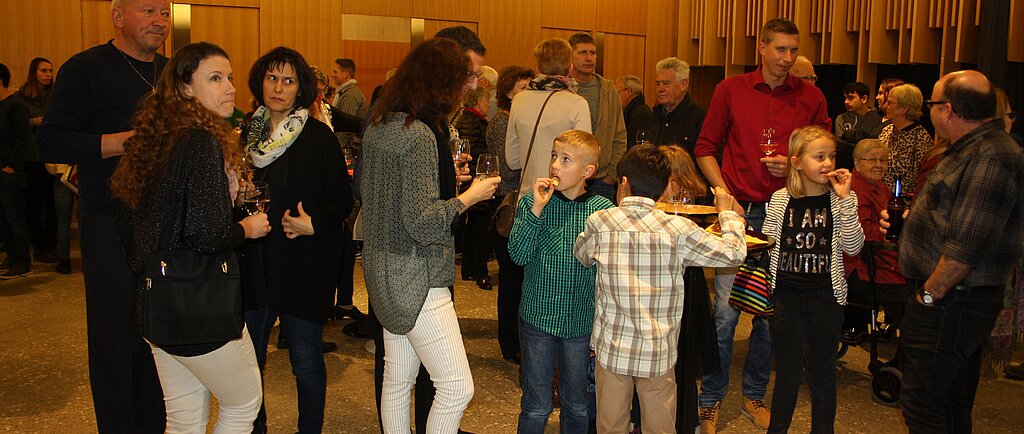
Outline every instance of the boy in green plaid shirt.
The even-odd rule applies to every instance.
[[[584,131],[570,130],[556,137],[551,151],[550,178],[537,178],[531,191],[520,199],[508,246],[511,259],[525,268],[519,319],[522,360],[522,395],[519,423],[519,433],[542,433],[552,410],[552,378],[556,366],[560,373],[561,428],[563,433],[586,433],[589,421],[587,392],[590,336],[593,322],[595,270],[585,268],[573,257],[572,247],[586,220],[592,213],[615,206],[608,199],[585,190],[587,180],[595,173],[601,147],[594,136]]]

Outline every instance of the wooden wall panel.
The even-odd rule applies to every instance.
[[[1011,0],[1010,19],[1011,23],[1007,37],[1008,47],[1007,60],[1017,62],[1024,62],[1024,0]]]
[[[69,57],[83,49],[82,37],[81,0],[55,0],[50,2],[0,1],[0,16],[3,23],[0,27],[0,59],[11,71],[11,88],[19,87],[25,82],[31,60],[36,57],[42,57],[51,61],[56,71]],[[43,17],[47,17],[44,25],[31,17]],[[54,13],[62,10],[66,13]]]
[[[464,26],[476,32],[478,31],[478,26],[476,22],[470,22],[452,21],[440,20],[424,19],[424,32],[423,34],[424,40],[432,38],[437,32],[444,28],[455,26]],[[487,44],[482,40],[480,41],[484,43],[485,50],[487,48]]]
[[[281,0],[261,0],[259,15],[258,38],[261,55],[275,47],[283,45],[298,50],[310,64],[326,65],[341,55],[340,42],[342,35],[341,20],[342,0],[311,0],[303,1]]]
[[[647,12],[649,0],[641,0],[624,1],[619,0],[596,0],[597,9],[595,30],[601,32],[638,35],[644,35],[646,31]]]
[[[896,64],[898,59],[899,35],[899,31],[889,29],[887,24],[888,4],[888,0],[871,0],[870,26],[869,37],[871,42],[868,47],[868,61],[872,63],[891,64]]]
[[[259,10],[253,8],[193,5],[191,9],[191,42],[204,41],[214,43],[222,47],[230,57],[234,78],[233,83],[236,88],[236,106],[246,112],[250,109],[251,92],[248,87],[248,71],[262,53],[258,44],[253,44],[252,40],[257,37],[254,33],[259,27]],[[330,71],[329,64],[326,70]]]
[[[81,3],[81,16],[82,32],[81,39],[83,48],[90,47],[104,43],[113,38],[113,26],[111,20],[110,1],[102,0],[83,0]]]
[[[413,0],[375,0],[371,1],[357,0],[347,0],[342,3],[341,10],[336,12],[355,14],[389,16],[412,17],[412,6]]]
[[[760,31],[755,31],[751,34],[750,27],[760,28],[762,20],[760,16],[756,16],[757,8],[747,0],[731,0],[732,6],[731,26],[727,49],[727,62],[731,65],[746,65],[758,63],[757,46],[757,36]]]
[[[392,68],[396,68],[410,49],[410,43],[370,41],[363,41],[343,40],[340,45],[344,56],[355,60],[357,67],[357,84],[369,102],[374,87],[383,84],[386,72]]]
[[[209,6],[245,7],[250,8],[260,8],[260,0],[174,0],[173,3],[180,4],[185,4]]]
[[[552,28],[575,29],[592,30],[595,28],[597,11],[597,0],[575,0],[571,4],[561,0],[542,0],[542,26]]]
[[[496,1],[482,0],[480,4],[479,36],[487,49],[485,63],[493,67],[500,72],[503,67],[513,65],[535,68],[536,63],[533,57],[533,48],[543,39],[541,31],[544,11],[542,0],[508,0]]]
[[[641,36],[605,33],[603,58],[598,61],[603,63],[603,76],[608,79],[613,80],[624,75],[636,75],[643,81],[645,61],[645,37]]]
[[[956,62],[977,63],[980,32],[980,26],[975,24],[975,18],[980,11],[980,4],[975,0],[962,0],[958,15],[955,18],[956,31],[955,29],[956,44],[954,57],[948,60],[950,63],[954,58]],[[947,60],[944,56],[943,61]]]
[[[914,1],[914,6],[911,21],[912,29],[909,62],[914,63],[938,64],[942,45],[942,28],[935,28],[929,27],[929,10],[926,1]]]
[[[537,42],[553,38],[559,38],[567,40],[574,34],[580,32],[586,32],[582,30],[567,29],[561,28],[551,28],[545,27],[541,29],[541,38]]]
[[[847,20],[850,15],[856,15],[855,10],[856,1],[842,0],[833,0],[831,11],[831,28],[825,30],[830,36],[829,56],[821,58],[822,63],[855,65],[857,61],[857,54],[859,39],[859,32],[854,31],[847,26]]]
[[[699,0],[680,0],[676,5],[677,9],[674,15],[676,25],[674,34],[676,42],[675,56],[694,65],[699,64],[699,51],[700,39],[696,38],[700,31],[700,21],[694,11],[698,9]],[[651,11],[657,10],[652,4],[649,8],[648,27],[662,19],[663,15],[655,16]],[[648,44],[652,41],[651,34],[649,29],[648,36]],[[660,2],[664,6],[665,1],[651,0]]]
[[[696,18],[703,21],[703,26],[699,33],[700,43],[698,65],[721,66],[725,64],[726,54],[726,40],[725,35],[727,23],[722,20],[723,14],[720,8],[724,7],[727,0],[705,0],[701,15]]]
[[[412,17],[420,18],[467,22],[477,22],[480,18],[480,4],[481,0],[416,0],[412,5]]]
[[[680,0],[649,0],[648,4],[646,25],[647,33],[645,40],[645,58],[643,68],[637,76],[643,81],[645,98],[649,105],[654,104],[655,93],[653,80],[655,63],[660,60],[669,57],[677,57],[692,63],[681,51],[677,33],[682,34],[683,21],[679,19],[680,7]]]

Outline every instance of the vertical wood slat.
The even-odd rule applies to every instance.
[[[229,54],[234,76],[233,83],[236,89],[235,105],[246,112],[250,110],[249,102],[251,94],[247,84],[249,69],[261,54],[259,45],[251,43],[253,29],[259,29],[259,10],[254,8],[240,7],[194,5],[191,9],[191,42],[205,41],[215,43],[220,46]],[[319,63],[311,61],[329,74],[331,67],[329,63]]]
[[[540,0],[505,0],[501,1],[480,1],[480,12],[479,34],[487,49],[486,62],[498,69],[505,66],[512,65],[535,67],[535,61],[532,54],[533,48],[541,39],[541,30],[544,11]]]
[[[1010,9],[1010,23],[1017,23],[1017,25],[1010,24],[1007,38],[1007,61],[1024,62],[1024,0],[1011,0]],[[980,17],[975,20],[976,24],[980,23]],[[980,16],[980,4],[977,9]]]

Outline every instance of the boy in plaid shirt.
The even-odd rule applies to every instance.
[[[672,171],[668,158],[656,147],[647,143],[630,149],[618,162],[618,207],[596,212],[587,219],[584,232],[577,237],[573,255],[586,267],[597,265],[594,324],[591,343],[596,353],[596,372],[598,432],[628,432],[629,408],[635,384],[639,396],[645,432],[675,432],[676,388],[674,373],[684,294],[683,274],[686,266],[732,267],[740,265],[746,255],[743,220],[733,210],[733,197],[721,188],[715,190],[716,203],[722,230],[722,237],[710,235],[687,218],[669,215],[655,208],[656,201],[665,191]]]

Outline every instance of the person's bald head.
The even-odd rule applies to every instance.
[[[996,101],[995,89],[985,75],[975,70],[964,70],[948,74],[940,79],[936,84],[937,89],[941,85],[940,99],[950,102],[953,113],[966,121],[984,121],[994,116]]]
[[[790,74],[812,84],[816,83],[817,77],[815,74],[814,67],[810,60],[806,57],[800,54],[796,59],[790,71]]]

